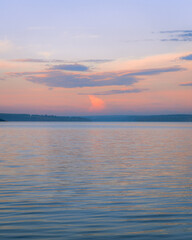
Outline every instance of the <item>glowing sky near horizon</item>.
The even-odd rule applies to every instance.
[[[35,0],[31,1],[21,0],[0,1],[1,17],[0,15],[0,112],[13,113],[47,114],[64,115],[125,114],[163,114],[192,113],[192,0],[164,0],[160,1],[148,0],[65,0]]]

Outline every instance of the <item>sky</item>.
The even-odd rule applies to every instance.
[[[58,115],[115,115],[126,114],[130,115],[169,114],[192,114],[192,0],[186,0],[69,0],[0,0],[0,113],[7,113],[51,114]]]

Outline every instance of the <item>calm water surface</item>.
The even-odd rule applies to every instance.
[[[147,240],[156,239],[165,239],[178,240],[192,239],[192,123],[33,123],[13,123],[2,122],[0,126],[0,239],[41,239],[52,240],[64,239],[68,240],[137,239]]]

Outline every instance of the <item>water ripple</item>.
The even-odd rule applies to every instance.
[[[0,123],[0,131],[0,155],[0,239],[44,239],[48,240],[57,239],[82,240],[123,239],[136,239],[149,240],[154,239],[187,240],[192,238],[192,150],[191,146],[192,138],[192,123],[81,123]]]

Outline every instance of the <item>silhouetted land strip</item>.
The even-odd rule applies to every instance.
[[[1,121],[5,121],[6,120],[0,119],[0,123]]]
[[[144,115],[140,116],[132,115],[111,115],[97,116],[75,117],[64,116],[44,115],[38,115],[22,114],[0,113],[0,121],[26,121],[37,122],[45,121],[56,122],[91,122],[89,121],[96,122],[192,122],[192,114],[188,114],[156,115]]]
[[[44,115],[38,115],[22,114],[18,114],[0,113],[0,121],[38,121],[67,122],[91,122],[89,121],[96,122],[192,122],[192,114],[185,114],[165,115],[114,115],[92,116],[86,116],[82,117],[74,116],[66,116]]]
[[[72,116],[73,117],[67,116],[63,116],[45,115],[39,115],[21,114],[16,114],[0,113],[0,118],[3,119],[7,121],[39,121],[48,121],[65,122],[71,122],[76,121],[81,122],[90,121],[89,119],[84,117],[80,117]]]
[[[88,118],[92,121],[103,122],[192,122],[192,114],[177,114],[173,115],[120,115],[102,116],[90,116],[86,118]]]

